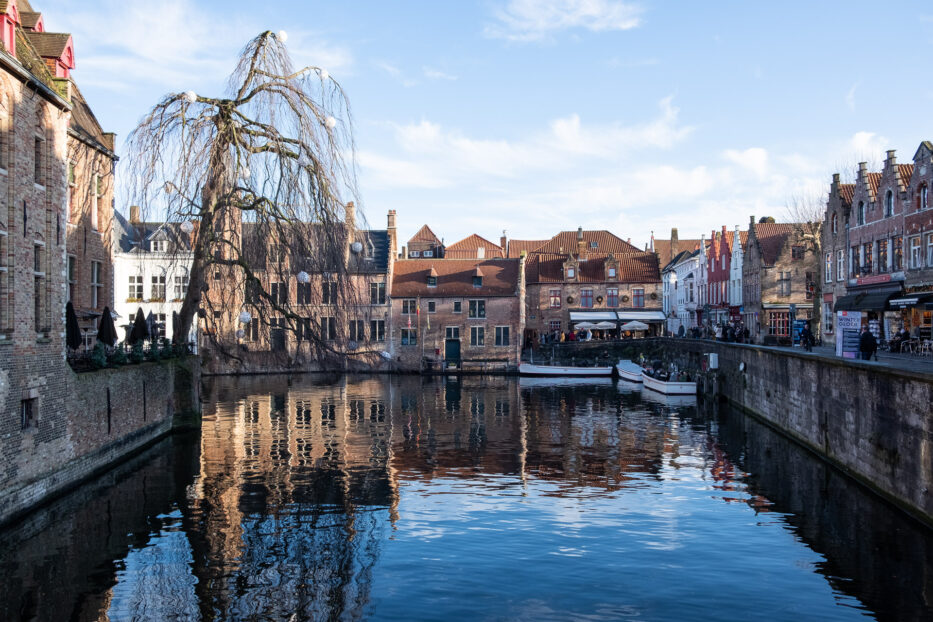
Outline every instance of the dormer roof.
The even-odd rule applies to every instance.
[[[409,243],[414,242],[431,243],[440,245],[441,241],[434,233],[426,223],[415,234],[409,241]]]

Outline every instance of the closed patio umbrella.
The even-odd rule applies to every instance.
[[[129,344],[132,345],[147,338],[149,334],[146,319],[141,308],[138,308],[135,318],[132,331],[130,333],[128,340]]]
[[[98,333],[97,338],[99,342],[111,347],[117,342],[117,335],[116,330],[111,312],[109,306],[104,308],[98,328]]]
[[[66,345],[73,350],[77,350],[82,343],[82,339],[81,332],[77,317],[72,302],[68,301],[66,305]]]

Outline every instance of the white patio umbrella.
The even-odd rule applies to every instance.
[[[621,330],[626,331],[644,331],[649,329],[649,326],[647,324],[637,321],[631,321],[621,326]]]
[[[581,322],[575,324],[575,328],[581,330],[591,330],[597,327],[596,324],[589,322],[585,321]]]
[[[606,321],[602,321],[595,324],[595,328],[601,330],[611,330],[616,328],[616,324],[614,322]]]

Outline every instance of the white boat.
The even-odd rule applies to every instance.
[[[645,388],[653,390],[666,395],[696,395],[696,382],[670,382],[651,377],[643,373],[642,378]]]
[[[623,360],[618,361],[616,368],[621,379],[631,382],[642,383],[642,368],[636,363],[630,360]]]
[[[679,407],[696,406],[698,398],[694,395],[670,395],[664,394],[651,390],[646,390],[641,393],[642,399],[647,402],[651,402],[673,408]]]
[[[539,365],[530,363],[520,363],[519,368],[519,374],[525,376],[611,376],[613,368],[611,366],[601,367],[586,367],[564,366]]]
[[[519,381],[520,388],[543,388],[588,386],[586,387],[612,386],[612,378],[601,376],[597,377],[575,376],[522,376]]]

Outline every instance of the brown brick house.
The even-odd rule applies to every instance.
[[[524,326],[524,258],[516,259],[446,259],[441,261],[420,259],[399,260],[395,263],[391,293],[392,317],[391,352],[401,369],[418,370],[424,366],[457,365],[465,369],[490,367],[515,369],[520,361],[522,331]]]
[[[406,247],[403,252],[404,258],[443,258],[445,255],[445,247],[441,239],[437,237],[426,223],[408,242]]]
[[[444,257],[448,259],[472,259],[501,258],[505,256],[501,246],[482,237],[476,234],[473,234],[446,247],[444,251]]]

